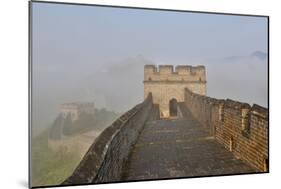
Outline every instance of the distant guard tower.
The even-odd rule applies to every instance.
[[[60,110],[61,113],[64,118],[65,118],[69,115],[72,121],[78,120],[81,113],[94,114],[95,112],[95,108],[94,103],[83,103],[74,102],[70,103],[65,103],[61,105]]]
[[[175,67],[175,71],[173,65],[159,65],[158,70],[155,65],[145,65],[144,70],[144,99],[151,91],[153,98],[153,104],[159,104],[160,111],[161,117],[170,117],[169,107],[175,100],[178,102],[184,102],[184,89],[188,88],[195,93],[203,95],[206,95],[206,75],[204,66],[194,66],[196,67],[185,65],[180,65]]]

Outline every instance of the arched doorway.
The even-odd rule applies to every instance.
[[[178,104],[176,99],[174,98],[170,100],[169,103],[169,108],[170,116],[173,117],[177,116],[177,112],[178,114],[177,109]]]

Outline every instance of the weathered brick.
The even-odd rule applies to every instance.
[[[268,110],[255,104],[251,108],[249,104],[233,101],[228,99],[226,100],[220,100],[212,99],[213,103],[211,106],[206,104],[206,99],[211,99],[208,97],[203,97],[194,93],[190,89],[185,89],[185,103],[191,111],[194,116],[198,119],[200,123],[205,124],[205,128],[206,127],[214,127],[215,133],[215,138],[228,149],[229,149],[230,138],[233,137],[235,143],[234,153],[242,159],[261,171],[264,171],[264,162],[266,158],[268,158]],[[242,131],[242,109],[248,108],[250,117],[249,120],[249,132],[248,137],[243,136]],[[212,115],[208,117],[213,124],[206,125],[204,121],[206,118],[206,112],[211,112]],[[224,111],[222,112],[222,116],[219,115],[219,111],[211,111],[211,109],[219,110],[219,103],[224,107]],[[219,120],[220,117],[223,117],[223,121]]]

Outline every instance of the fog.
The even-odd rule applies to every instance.
[[[207,81],[207,94],[212,97],[219,98],[228,98],[252,104],[255,103],[267,107],[268,72],[267,51],[267,22],[265,18],[259,17],[228,16],[222,15],[184,13],[144,10],[64,5],[33,3],[33,27],[32,48],[33,54],[32,59],[33,67],[32,71],[33,93],[33,127],[46,127],[51,123],[58,113],[60,103],[79,101],[89,101],[94,102],[97,108],[104,108],[118,112],[124,112],[143,100],[143,68],[145,64],[200,65],[206,65]]]

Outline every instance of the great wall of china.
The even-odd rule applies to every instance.
[[[144,94],[145,100],[124,114],[101,133],[89,149],[73,174],[62,183],[63,185],[112,182],[188,177],[218,175],[227,175],[245,173],[260,173],[269,171],[268,150],[268,109],[255,104],[253,106],[228,99],[217,99],[206,96],[206,74],[204,66],[177,66],[175,70],[173,66],[167,65],[157,67],[153,65],[146,65],[144,71]]]

